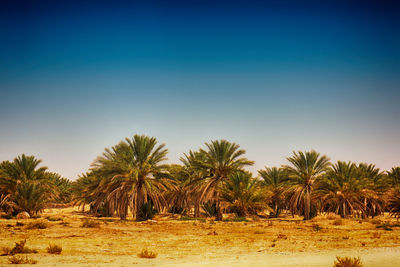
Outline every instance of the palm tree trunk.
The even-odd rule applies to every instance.
[[[196,217],[196,218],[200,217],[200,202],[198,201],[195,202],[194,213],[194,217]]]
[[[217,199],[216,204],[216,221],[222,221],[222,210],[220,205],[220,201],[221,200]]]
[[[310,208],[311,204],[310,193],[308,190],[306,193],[305,199],[305,203],[304,218],[305,220],[309,220],[310,218]]]
[[[142,221],[143,219],[143,217],[141,213],[141,208],[143,204],[144,200],[143,198],[142,187],[141,185],[138,185],[136,197],[135,204],[135,210],[134,219],[137,221]]]

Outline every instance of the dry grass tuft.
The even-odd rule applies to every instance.
[[[47,248],[47,252],[51,254],[61,254],[62,251],[62,247],[54,244],[49,244],[49,246]]]
[[[335,261],[333,267],[363,267],[363,265],[359,257],[355,258],[357,257],[352,258],[350,257],[341,257],[337,256]]]
[[[15,255],[13,256],[8,258],[9,263],[12,264],[36,264],[37,262],[38,261],[33,259],[26,257],[28,256],[23,257],[21,256]]]
[[[150,251],[146,249],[143,249],[137,256],[140,258],[147,258],[152,259],[157,257],[157,253]]]
[[[48,228],[49,224],[45,221],[37,221],[29,223],[26,227],[26,229],[44,229]]]
[[[98,228],[100,227],[100,223],[97,221],[89,219],[85,219],[83,222],[81,227],[88,228]]]

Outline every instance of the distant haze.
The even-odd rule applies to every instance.
[[[5,1],[0,7],[0,160],[11,160],[22,152],[42,159],[45,166],[67,178],[76,179],[104,150],[135,134],[154,136],[167,146],[169,162],[178,163],[183,153],[203,147],[204,143],[216,139],[225,139],[240,144],[249,159],[256,161],[253,172],[265,166],[281,166],[294,150],[315,150],[335,160],[373,163],[385,171],[400,164],[400,8],[396,5],[375,4],[333,6],[315,3],[305,6],[233,1],[212,2],[190,1],[142,4],[135,2],[118,4],[60,1],[41,2]]]

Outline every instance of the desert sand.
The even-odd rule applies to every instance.
[[[332,266],[336,256],[360,257],[365,266],[399,266],[400,258],[400,228],[394,219],[384,216],[373,219],[342,219],[332,216],[319,216],[309,221],[304,221],[299,217],[284,216],[278,219],[254,219],[248,218],[248,222],[215,222],[211,219],[193,220],[181,220],[180,216],[158,215],[152,221],[134,222],[131,218],[124,222],[116,218],[95,218],[81,212],[75,207],[73,208],[48,209],[37,219],[15,220],[0,219],[0,247],[13,247],[16,242],[26,239],[26,246],[38,250],[38,254],[28,254],[28,257],[38,261],[37,266],[214,266]],[[63,248],[61,255],[48,254],[46,248],[50,244],[57,244]],[[45,229],[26,229],[30,222],[45,221],[49,226]],[[157,257],[153,259],[139,258],[138,254],[144,249],[157,253]],[[88,217],[98,222],[100,226],[92,228],[82,227],[82,222]],[[0,266],[12,266],[8,261],[9,256],[1,256]],[[376,227],[385,224],[392,224],[391,230]]]

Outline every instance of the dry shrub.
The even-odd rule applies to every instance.
[[[100,227],[100,223],[94,220],[89,219],[85,219],[82,224],[82,227],[87,228],[98,228]]]
[[[350,257],[341,257],[337,256],[335,262],[334,261],[333,267],[363,267],[363,265],[359,257],[355,258],[357,257],[352,258]]]
[[[312,227],[313,230],[317,232],[323,229],[320,225],[319,227],[319,224],[313,224]]]
[[[13,256],[8,258],[9,263],[12,264],[36,264],[37,262],[38,261],[33,259],[26,257],[28,256],[23,257],[21,256],[15,255]]]
[[[44,229],[48,228],[49,225],[48,224],[46,221],[37,221],[29,223],[26,227],[26,229]]]
[[[335,219],[332,223],[332,225],[338,226],[339,225],[343,225],[343,220],[341,219]]]
[[[140,258],[147,258],[152,259],[157,257],[157,253],[150,251],[146,249],[143,249],[137,256]]]
[[[21,240],[20,242],[16,242],[14,247],[13,248],[9,248],[5,247],[2,248],[3,252],[2,256],[20,254],[26,254],[33,253],[37,253],[39,252],[35,249],[31,249],[25,246],[26,242],[26,240]]]
[[[49,244],[49,246],[47,248],[47,252],[51,254],[61,254],[62,251],[62,247],[54,244]]]

